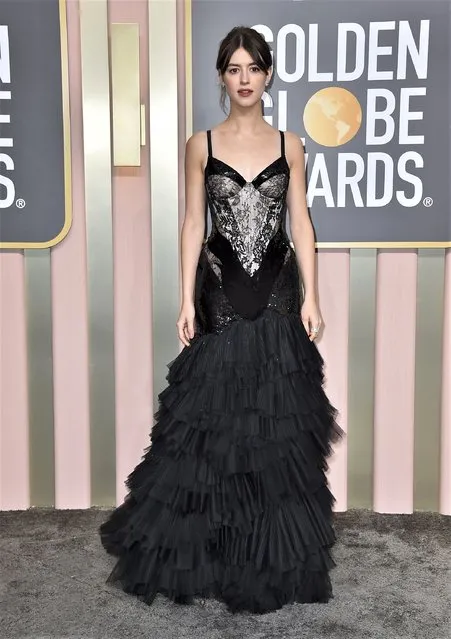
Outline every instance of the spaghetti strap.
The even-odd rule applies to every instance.
[[[281,156],[284,157],[285,155],[285,137],[284,132],[280,130],[281,142]]]
[[[212,149],[211,134],[211,130],[207,130],[207,134],[208,150],[208,156],[211,157],[212,155]]]

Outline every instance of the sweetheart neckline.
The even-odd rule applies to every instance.
[[[220,159],[212,155],[208,155],[207,166],[210,160],[216,161],[230,169],[244,182],[244,185],[252,184],[253,185],[261,175],[279,161],[283,159],[288,167],[288,163],[286,160],[286,156],[281,154],[274,160],[260,171],[251,181],[246,180],[242,174],[232,166]]]

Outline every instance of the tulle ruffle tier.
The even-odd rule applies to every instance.
[[[191,603],[198,597],[215,597],[225,601],[230,611],[268,612],[291,602],[327,602],[332,596],[329,572],[335,565],[330,551],[336,539],[331,517],[334,500],[326,482],[327,458],[342,432],[335,420],[336,415],[323,390],[323,361],[315,345],[308,338],[298,317],[267,310],[257,320],[233,322],[223,333],[198,336],[169,366],[168,385],[159,397],[160,403],[149,446],[142,460],[127,479],[128,496],[99,529],[105,550],[119,558],[109,578],[150,605],[158,592],[179,603]]]

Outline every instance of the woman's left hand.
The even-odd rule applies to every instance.
[[[305,329],[311,341],[315,340],[318,336],[320,329],[322,325],[322,321],[318,306],[315,300],[310,298],[306,298],[303,303],[301,310],[301,319]]]

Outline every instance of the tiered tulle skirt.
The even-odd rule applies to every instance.
[[[336,539],[331,516],[334,500],[326,481],[327,460],[333,444],[343,433],[335,421],[336,412],[324,393],[321,355],[306,334],[297,315],[284,316],[268,309],[257,320],[233,322],[223,333],[198,336],[169,366],[168,385],[160,396],[160,405],[151,434],[151,443],[142,460],[127,479],[128,496],[99,529],[105,550],[119,558],[108,579],[150,604],[159,592],[179,603],[193,603],[197,597],[215,597],[226,602],[230,611],[268,612],[291,602],[326,602],[333,596],[329,572],[335,565],[330,551]]]

